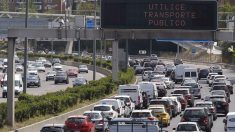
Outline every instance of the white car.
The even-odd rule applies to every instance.
[[[93,109],[96,111],[102,111],[104,113],[105,117],[112,118],[110,119],[117,118],[118,118],[118,114],[115,110],[115,107],[113,105],[99,104],[97,105],[95,105]]]
[[[120,117],[124,116],[125,109],[122,107],[121,100],[117,99],[101,99],[103,100],[99,101],[99,104],[106,104],[114,106],[115,110],[118,112],[118,116]]]
[[[177,102],[177,112],[178,114],[181,113],[182,109],[181,108],[181,104],[178,100],[177,97],[176,97],[170,96],[172,97],[162,97],[162,99],[169,99],[175,102],[176,104]]]
[[[84,72],[88,73],[88,69],[87,65],[79,65],[78,70],[79,73]]]
[[[173,89],[175,87],[175,83],[168,77],[164,77],[163,79],[162,77],[163,82],[164,82],[168,89]]]
[[[218,75],[218,73],[209,73],[207,77],[207,84],[209,84],[210,77],[213,75]]]
[[[159,125],[158,124],[158,122],[155,122],[159,120],[154,116],[153,117],[154,114],[152,110],[144,109],[142,110],[134,110],[131,115],[130,118],[134,119],[135,120],[142,119],[140,120],[144,120],[155,121],[151,123],[150,121],[149,124]]]
[[[48,73],[47,71],[46,80],[46,81],[53,80],[54,80],[54,78],[56,74],[56,72],[54,71],[49,71]]]
[[[38,61],[39,59],[42,63],[43,61],[43,64],[47,61],[45,57],[39,57]]]
[[[18,71],[20,71],[18,72],[23,71],[24,67],[20,64],[16,64],[15,68],[17,72]]]
[[[129,108],[130,106],[130,108],[132,112],[135,108],[135,104],[131,97],[127,95],[117,95],[119,96],[114,96],[115,99],[119,99],[124,101]]]
[[[200,132],[202,131],[198,128],[200,128],[196,122],[182,122],[178,123],[178,124],[176,128],[174,128],[172,129],[176,131],[174,132]]]
[[[43,64],[41,63],[37,63],[36,66],[36,67],[39,72],[43,71],[41,72],[45,72],[46,69],[45,68]]]
[[[53,70],[55,71],[59,71],[63,70],[63,68],[61,64],[59,63],[55,63],[53,66]]]
[[[28,68],[28,74],[33,75],[38,75],[38,70],[36,68],[32,67],[33,68]]]
[[[163,82],[154,82],[157,88],[164,89],[168,88],[167,87],[165,83]]]

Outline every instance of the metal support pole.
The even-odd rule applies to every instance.
[[[24,82],[23,89],[23,93],[26,93],[27,85],[27,66],[28,56],[27,51],[28,53],[27,49],[28,51],[28,40],[26,36],[25,40],[24,53],[24,77],[23,84]],[[29,27],[28,26],[28,8],[29,4],[28,0],[26,0],[26,7],[25,22],[25,28]]]
[[[126,41],[126,56],[125,60],[126,60],[125,68],[126,72],[128,68],[128,62],[129,52],[128,49],[129,51],[128,45],[129,47],[129,43],[127,42],[129,42],[127,38]]]
[[[80,38],[77,39],[78,49],[78,57],[80,57],[80,49],[81,51],[80,46]]]
[[[177,58],[179,58],[179,44],[177,44]]]
[[[15,124],[15,104],[14,100],[15,92],[15,71],[14,73],[15,69],[15,39],[17,38],[8,38],[8,62],[7,79],[7,121],[8,125],[14,128]]]
[[[118,79],[118,70],[119,72],[118,67],[118,41],[116,40],[115,39],[112,43],[112,77],[113,81],[117,81]]]
[[[102,49],[103,45],[103,41],[104,42],[102,38],[100,41],[100,65],[102,68],[102,61],[103,51],[103,47]]]
[[[152,51],[152,39],[150,39],[150,51],[149,52],[151,57]]]
[[[232,17],[234,18],[233,22],[234,26],[233,24],[233,41],[235,41],[235,16]]]
[[[96,78],[96,39],[94,39],[93,42],[93,80],[97,79]]]

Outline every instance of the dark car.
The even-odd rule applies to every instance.
[[[67,132],[67,130],[64,124],[46,124],[45,127],[44,125],[40,131],[41,132]]]
[[[170,102],[166,99],[154,99],[150,101],[150,105],[164,105],[168,114],[169,114],[171,118],[172,116],[172,111],[171,102]]]
[[[168,91],[164,88],[157,87],[158,95],[158,97],[162,97],[166,96],[167,92]]]
[[[166,74],[165,72],[166,77],[169,77],[171,74],[173,70],[174,72],[175,66],[174,65],[168,64],[165,66],[166,70]]]
[[[73,82],[73,87],[78,86],[84,85],[87,84],[87,80],[85,78],[81,77],[77,77]]]
[[[186,108],[183,114],[182,116],[181,114],[181,122],[197,122],[201,129],[207,132],[211,132],[211,128],[212,124],[211,126],[212,123],[210,119],[211,114],[207,111],[205,107],[195,107],[191,108]]]
[[[191,107],[195,106],[194,105],[194,96],[190,93],[189,89],[186,89],[181,88],[177,89],[174,89],[174,91],[170,93],[173,94],[182,94],[187,101],[188,105]]]
[[[135,68],[135,72],[136,76],[138,74],[143,74],[144,70],[144,67],[140,66],[138,66]]]
[[[216,115],[217,111],[216,113],[216,108],[213,103],[212,101],[204,101],[202,102],[197,102],[195,105],[195,107],[208,107],[209,110],[213,117],[213,120],[216,120],[217,118],[217,113]]]
[[[212,87],[210,91],[215,90],[224,90],[225,92],[227,97],[228,97],[230,103],[230,92],[226,85],[216,85]]]
[[[202,78],[207,78],[207,77],[209,73],[209,69],[200,69],[199,74],[198,72],[198,77],[200,81],[201,79]]]
[[[62,71],[58,71],[55,76],[54,78],[54,82],[55,84],[60,83],[64,83],[68,84],[69,83],[69,79],[67,73]]]
[[[198,98],[201,99],[201,86],[197,83],[184,83],[183,86],[190,86],[189,90],[190,88],[190,92],[193,96]]]
[[[213,95],[211,96],[210,97],[210,101],[212,101],[216,108],[216,112],[218,113],[222,113],[226,115],[227,115],[227,114],[229,111],[229,103],[228,103],[223,95]]]
[[[41,86],[40,77],[37,75],[27,75],[27,87],[35,86],[40,87]]]
[[[142,92],[143,102],[143,108],[147,109],[149,105],[149,98],[146,92]]]

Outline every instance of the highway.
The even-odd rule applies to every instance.
[[[212,122],[214,123],[212,130],[212,132],[223,132],[224,130],[224,125],[223,121],[224,117],[223,115],[219,115],[216,121]],[[206,80],[200,80],[199,82],[202,87],[201,92],[202,98],[208,95],[210,95],[209,91],[209,87],[207,83],[206,85]],[[167,131],[169,132],[172,132],[172,129],[177,126],[177,125],[180,121],[180,116],[178,115],[177,117],[173,118],[172,118],[170,126],[167,126],[169,127],[162,129]],[[230,81],[231,79],[233,83],[235,80],[235,72],[234,70],[224,69],[223,70],[223,74],[227,76]],[[231,102],[229,104],[229,111],[231,112],[235,112],[235,94],[231,94]],[[199,68],[208,68],[208,66],[202,65],[193,65]],[[168,94],[170,94],[172,90],[168,90]],[[196,99],[195,102],[200,101],[202,100]],[[176,86],[179,85],[178,83]]]
[[[31,87],[27,88],[27,93],[31,95],[42,95],[47,93],[54,92],[62,90],[64,90],[68,87],[72,87],[73,81],[75,78],[73,77],[69,79],[69,84],[62,83],[60,84],[54,84],[54,81],[46,81],[46,75],[47,71],[51,71],[51,69],[47,67],[46,72],[40,72],[39,74],[41,81],[41,87]],[[85,77],[88,81],[89,81],[93,79],[93,71],[89,71],[88,73],[80,73],[77,75]],[[2,98],[2,88],[0,88],[0,103],[8,101],[7,100],[6,98]],[[105,76],[99,73],[96,73],[96,78],[97,80],[103,77]],[[63,65],[63,68],[65,71],[70,68],[74,68],[76,67]],[[16,98],[15,98],[16,100],[18,99]]]

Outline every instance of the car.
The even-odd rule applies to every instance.
[[[57,63],[59,63],[60,65],[61,62],[59,58],[53,58],[52,62],[52,66],[53,65]]]
[[[46,61],[44,64],[44,67],[49,68],[51,68],[52,65],[50,61]]]
[[[216,108],[216,112],[219,113],[223,113],[221,114],[227,115],[227,114],[229,111],[229,104],[226,99],[223,95],[212,95],[214,96],[210,96],[210,101],[212,101]]]
[[[216,109],[212,101],[204,101],[202,102],[197,102],[195,105],[195,107],[208,107],[211,114],[212,114],[214,122],[217,118]]]
[[[198,123],[194,122],[180,122],[178,123],[176,128],[174,128],[172,129],[176,132],[201,132],[201,130],[199,126],[198,127]]]
[[[142,74],[143,74],[144,70],[144,67],[140,66],[136,66],[135,71],[135,75]]]
[[[145,120],[154,121],[151,123],[150,121],[149,124],[159,125],[158,124],[158,122],[155,122],[159,120],[153,115],[153,111],[152,110],[144,109],[142,110],[136,110],[132,111],[130,118],[136,120],[136,121],[141,120]]]
[[[187,107],[188,103],[184,96],[181,94],[172,94],[169,96],[176,97],[177,97],[178,101],[181,103],[181,110],[185,110]]]
[[[163,79],[162,77],[162,82],[163,80],[168,89],[173,89],[175,87],[175,83],[168,77],[164,77]]]
[[[235,130],[235,126],[234,128],[235,124],[234,121],[235,123],[235,112],[229,112],[226,116],[226,117],[227,118],[223,119],[224,127],[224,131],[229,132],[234,132]]]
[[[67,132],[67,127],[66,129],[65,124],[56,124],[52,123],[54,124],[47,124],[42,127],[40,131],[41,132]]]
[[[56,71],[62,71],[63,69],[62,65],[59,63],[55,63],[53,66],[53,70]]]
[[[54,71],[48,71],[46,75],[46,81],[53,80],[54,80],[55,74],[56,76],[56,72]]]
[[[213,81],[212,87],[215,85],[226,85],[228,88],[230,92],[230,94],[233,94],[233,84],[231,83],[232,82],[224,78],[215,78]]]
[[[164,106],[151,106],[147,109],[149,109],[153,111],[153,116],[157,117],[160,122],[161,125],[166,127],[170,125],[171,116],[170,118],[170,116],[166,111]]]
[[[208,70],[210,69],[200,69],[198,75],[198,79],[201,80],[203,78],[207,78],[208,75],[210,71]]]
[[[182,94],[187,101],[188,105],[191,107],[195,106],[194,105],[194,97],[190,92],[188,88],[177,88],[179,89],[175,88],[171,93],[172,94]]]
[[[73,87],[84,85],[88,84],[87,79],[86,79],[83,77],[79,77],[75,78],[75,80],[73,82]]]
[[[149,81],[150,80],[150,76],[152,72],[153,71],[144,71],[142,75],[142,81]]]
[[[215,76],[218,76],[216,75],[211,75],[208,81],[209,87],[211,87],[213,81]]]
[[[28,68],[28,74],[31,75],[38,75],[38,70],[36,68],[32,67],[33,68]]]
[[[41,83],[39,75],[27,75],[27,87],[34,86],[40,87],[41,85]]]
[[[223,90],[213,90],[210,92],[212,96],[217,95],[223,95],[228,103],[230,101],[226,94],[227,93]]]
[[[87,65],[79,65],[78,70],[79,73],[84,72],[88,73],[88,69]]]
[[[24,67],[20,64],[16,64],[16,66],[15,67],[17,72],[19,72],[23,71]]]
[[[118,117],[118,113],[119,112],[115,111],[115,107],[113,105],[101,104],[97,104],[99,105],[95,105],[93,108],[94,111],[102,111],[104,114],[106,118],[111,118],[109,119],[117,118]]]
[[[69,77],[74,76],[72,77],[77,77],[78,75],[78,70],[76,69],[69,69],[66,71]]]
[[[162,97],[162,99],[168,99],[172,101],[173,102],[173,106],[176,110],[176,113],[174,114],[179,115],[177,114],[181,113],[182,109],[181,108],[181,104],[178,100],[177,97],[169,96],[167,97]]]
[[[210,91],[215,90],[224,90],[226,94],[227,98],[228,97],[230,103],[230,92],[226,85],[216,85],[214,86],[210,89]]]
[[[46,59],[45,57],[39,57],[38,60],[42,62],[43,64],[48,61]]]
[[[223,73],[222,69],[220,65],[215,65],[210,67],[210,72],[214,73],[218,73],[220,75],[224,74]]]
[[[60,83],[64,83],[69,84],[69,78],[66,72],[62,71],[58,71],[57,73],[56,71],[56,74],[54,78],[54,82],[55,84]]]
[[[90,117],[93,123],[95,123],[95,130],[98,131],[107,131],[108,129],[108,121],[105,116],[103,112],[101,111],[96,111],[90,110],[92,111],[86,111],[82,114],[85,116],[86,116]]]
[[[35,65],[38,71],[41,72],[45,72],[46,71],[44,65],[42,63],[38,63]]]
[[[186,78],[182,81],[181,86],[184,86],[186,84],[197,83],[194,79],[190,78]]]
[[[124,101],[127,106],[131,108],[130,109],[132,112],[135,108],[135,104],[131,97],[127,95],[118,95],[113,97],[116,99],[119,99]]]
[[[166,77],[169,77],[171,75],[172,71],[176,70],[175,69],[175,65],[173,64],[166,64],[165,69],[166,67]]]
[[[205,107],[193,107],[191,108],[186,108],[184,112],[181,116],[181,122],[197,122],[201,129],[207,132],[211,132],[211,125],[212,127],[210,120],[210,112],[209,114]]]
[[[212,75],[218,75],[218,73],[209,73],[207,77],[207,84],[209,84],[209,80]]]
[[[176,58],[175,57],[174,62],[175,67],[176,65],[183,64],[183,63],[182,59]]]
[[[108,104],[114,106],[116,112],[117,111],[118,112],[118,116],[120,117],[124,116],[125,109],[123,107],[121,103],[121,100],[117,99],[116,99],[110,98],[112,99],[103,99],[99,101],[99,104]]]
[[[77,132],[75,131],[86,132],[95,132],[95,124],[94,124],[89,116],[77,115],[73,116],[69,116],[65,122],[65,125],[68,130],[68,131],[72,131]]]
[[[168,100],[166,99],[154,99],[150,101],[150,103],[149,107],[156,105],[164,105],[168,114],[169,114],[172,119],[173,114],[173,110],[171,105],[173,104]]]
[[[202,87],[197,83],[185,83],[181,86],[190,86],[189,90],[190,88],[190,92],[193,96],[198,98],[201,99],[201,89]]]

